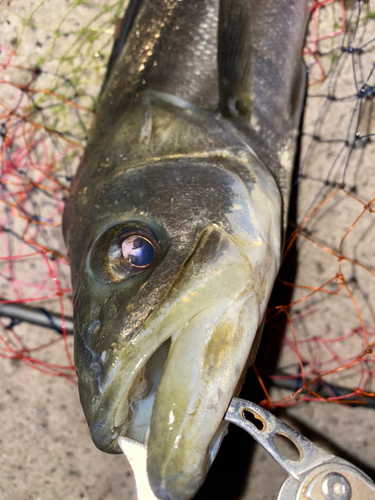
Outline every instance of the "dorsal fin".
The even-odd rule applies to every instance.
[[[220,0],[219,34],[218,38],[219,48],[218,54],[220,107],[221,113],[251,138],[251,142],[260,158],[275,175],[284,198],[284,210],[287,210],[290,181],[294,160],[297,134],[305,90],[305,71],[302,59],[302,51],[308,16],[308,0]]]

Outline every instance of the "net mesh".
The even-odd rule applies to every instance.
[[[95,103],[105,73],[105,62],[112,44],[115,23],[124,9],[124,0],[113,2],[55,2],[51,10],[51,1],[32,2],[30,12],[24,12],[25,3],[12,1],[12,9],[3,9],[1,22],[5,28],[2,32],[0,62],[0,163],[1,167],[0,192],[0,231],[2,255],[0,259],[0,282],[2,303],[16,302],[37,305],[49,311],[61,314],[63,335],[57,338],[34,327],[3,319],[0,324],[0,357],[20,360],[27,365],[50,375],[62,376],[75,383],[75,373],[71,356],[71,344],[67,339],[64,317],[72,313],[69,273],[61,232],[61,216],[71,180],[83,150]],[[61,357],[61,344],[64,344],[65,360]]]
[[[369,175],[374,149],[373,99],[374,91],[375,6],[373,1],[313,0],[311,8],[311,18],[304,53],[309,73],[309,84],[301,144],[301,163],[292,189],[298,193],[296,213],[290,222],[291,229],[286,245],[284,270],[288,266],[292,255],[297,264],[294,276],[281,271],[278,283],[280,302],[271,304],[267,318],[267,347],[279,346],[277,368],[270,373],[267,363],[259,361],[254,368],[265,393],[264,405],[287,406],[302,400],[371,404],[375,401],[374,371],[375,315],[372,304],[375,293],[375,268],[373,262],[375,181]],[[75,384],[76,380],[71,354],[71,340],[64,325],[64,318],[72,314],[69,272],[61,232],[61,215],[70,184],[83,149],[110,51],[117,19],[122,15],[126,1],[83,2],[79,0],[50,4],[52,0],[43,0],[29,4],[15,1],[0,14],[5,28],[0,36],[0,243],[1,247],[0,270],[1,303],[26,303],[62,315],[62,334],[0,317],[0,357],[19,361],[48,375],[61,376]],[[285,392],[270,394],[267,389],[269,380]]]
[[[295,252],[298,264],[293,282],[279,277],[281,294],[291,298],[290,302],[281,303],[269,310],[268,320],[273,326],[276,321],[286,324],[281,339],[277,328],[269,332],[269,343],[281,343],[281,351],[276,372],[272,377],[275,385],[290,389],[287,395],[273,401],[267,392],[264,404],[282,406],[294,404],[300,400],[331,401],[342,403],[374,404],[374,354],[372,350],[375,343],[374,312],[372,305],[375,281],[373,260],[375,187],[370,175],[374,150],[373,98],[374,92],[374,15],[371,2],[313,1],[304,57],[309,69],[309,86],[303,128],[300,165],[293,189],[298,190],[297,213],[286,247],[284,259],[288,264],[288,253]]]

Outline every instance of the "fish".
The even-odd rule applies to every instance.
[[[306,83],[302,49],[308,16],[308,1],[298,0],[131,0],[120,24],[96,108],[96,117],[63,213],[63,232],[70,264],[73,295],[75,358],[81,404],[95,445],[106,453],[120,453],[118,439],[121,435],[147,444],[147,472],[154,495],[163,500],[189,500],[198,492],[228,430],[223,418],[232,397],[238,395],[247,369],[256,355],[267,305],[280,264],[295,154]]]

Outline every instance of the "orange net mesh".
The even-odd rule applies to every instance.
[[[375,186],[370,175],[374,150],[373,100],[375,85],[373,54],[375,49],[373,4],[361,2],[347,4],[341,0],[313,1],[310,24],[305,47],[305,58],[309,71],[309,86],[302,137],[300,166],[294,186],[298,193],[295,219],[291,221],[291,232],[286,243],[284,265],[279,278],[278,295],[289,299],[270,307],[268,315],[268,346],[282,344],[276,371],[270,376],[274,385],[285,389],[283,393],[273,392],[271,398],[261,377],[268,367],[258,366],[257,374],[264,388],[266,398],[262,403],[269,406],[288,406],[301,400],[374,405],[374,363],[375,327],[372,299],[375,288],[375,272],[373,258],[375,220],[374,216]],[[284,278],[293,263],[293,258],[297,260],[297,269],[292,279]],[[284,329],[276,326],[277,322],[284,324]]]
[[[291,214],[290,233],[286,243],[285,261],[267,317],[266,350],[277,352],[277,364],[270,363],[267,354],[259,360],[255,369],[266,396],[263,403],[272,406],[285,406],[304,400],[373,404],[374,376],[375,312],[372,305],[375,290],[373,250],[375,183],[369,174],[374,150],[373,102],[374,90],[374,2],[334,0],[313,0],[311,18],[304,52],[309,74],[309,85],[301,145],[301,163],[293,188],[296,204],[295,215]],[[12,3],[12,11],[5,9],[5,29],[0,39],[0,232],[1,244],[0,270],[1,304],[25,303],[62,316],[61,336],[50,330],[0,317],[0,357],[16,360],[49,375],[66,377],[71,383],[76,381],[71,355],[72,344],[65,327],[65,317],[72,314],[69,274],[60,227],[62,210],[76,166],[82,153],[112,43],[115,23],[124,10],[125,1],[71,2],[68,8],[59,2],[51,15],[49,0],[32,2],[29,13]],[[268,391],[270,381],[282,392]]]
[[[48,318],[53,312],[61,315],[62,321],[60,337],[43,329],[3,318],[0,322],[0,357],[17,360],[48,375],[62,376],[74,382],[76,378],[71,355],[71,343],[67,337],[65,315],[72,313],[69,272],[61,232],[61,216],[71,180],[83,150],[95,102],[105,71],[105,61],[111,48],[115,23],[124,9],[124,1],[84,3],[78,0],[67,7],[60,2],[51,8],[51,1],[31,2],[30,12],[24,13],[24,4],[12,3],[12,8],[3,8],[4,29],[0,41],[0,167],[0,233],[1,243],[0,272],[1,304],[24,303],[42,307]],[[51,329],[55,325],[51,317]]]

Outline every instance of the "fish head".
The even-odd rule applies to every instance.
[[[75,356],[81,402],[95,444],[101,451],[119,453],[118,438],[124,436],[147,443],[150,484],[158,498],[180,500],[191,498],[202,484],[226,430],[222,420],[233,394],[238,393],[256,335],[260,328],[280,259],[281,200],[275,181],[254,154],[252,175],[244,181],[224,157],[164,159],[122,170],[89,187],[82,182],[68,202],[64,216],[65,235],[71,264],[74,302]]]

